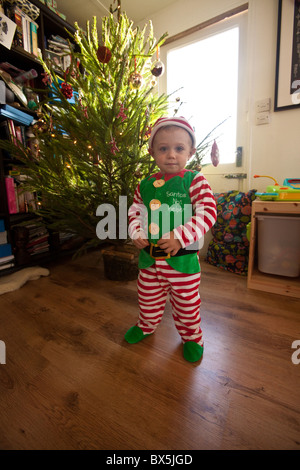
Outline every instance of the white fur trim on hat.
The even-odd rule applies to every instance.
[[[157,120],[154,125],[151,131],[151,133],[148,144],[150,149],[152,147],[152,143],[155,136],[158,131],[159,130],[166,126],[177,126],[184,129],[185,130],[189,133],[192,139],[192,147],[196,147],[196,137],[194,131],[194,130],[187,120],[183,117],[162,117]]]

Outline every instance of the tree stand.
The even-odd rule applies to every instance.
[[[138,276],[138,259],[139,251],[132,245],[117,245],[104,249],[102,252],[104,264],[104,272],[107,279],[117,281],[127,281],[136,280]]]

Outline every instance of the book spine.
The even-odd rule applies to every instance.
[[[31,20],[21,9],[22,22],[23,32],[23,36],[24,48],[27,52],[31,53],[32,52],[31,47],[30,26]]]
[[[6,263],[2,265],[0,265],[0,270],[4,270],[10,268],[10,267],[14,267],[14,262],[10,262]]]
[[[1,258],[8,257],[12,256],[12,249],[11,244],[7,243],[8,244],[4,244],[0,245],[0,256]]]
[[[31,45],[31,49],[33,55],[38,56],[38,46],[37,29],[38,25],[35,22],[31,21],[30,24],[30,29]]]
[[[15,130],[14,121],[12,119],[8,119],[8,125],[9,131],[11,138],[11,142],[15,144],[16,146],[17,142],[16,134]]]
[[[7,238],[7,231],[3,231],[1,232],[0,233],[0,242],[1,246],[2,244],[6,244],[8,239]]]
[[[14,179],[11,177],[5,177],[6,192],[7,196],[8,210],[10,214],[14,214],[18,212],[16,197],[15,190]]]
[[[22,16],[22,23],[23,41],[23,46],[25,51],[30,52],[29,48],[27,32],[26,21],[26,19],[23,13],[22,12],[21,18]]]
[[[17,8],[19,7],[15,7],[14,12],[14,17],[12,18],[16,24],[16,30],[14,40],[14,44],[22,47],[23,48],[24,48],[23,39],[23,33],[22,20],[21,11]]]
[[[15,131],[17,140],[23,145],[24,143],[23,144],[23,139],[21,130],[21,126],[16,126],[15,124],[14,128],[15,126]]]

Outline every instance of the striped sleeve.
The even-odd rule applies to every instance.
[[[199,241],[204,235],[216,222],[217,213],[215,200],[210,186],[205,177],[200,173],[198,173],[193,180],[189,190],[189,194],[193,208],[193,216],[183,225],[178,226],[174,231],[175,236],[180,242],[183,248],[187,247],[191,243]]]
[[[143,202],[140,192],[140,184],[138,184],[134,194],[133,204],[129,207],[128,213],[129,223],[128,232],[131,239],[136,239],[140,237],[143,238],[147,238],[144,231],[145,230],[145,226],[147,210]]]

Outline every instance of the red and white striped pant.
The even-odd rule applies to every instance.
[[[187,274],[176,271],[163,260],[156,260],[155,264],[148,268],[140,270],[137,284],[138,288],[138,297],[140,310],[139,319],[136,325],[142,329],[145,334],[153,333],[159,324],[162,318],[167,298],[169,293],[172,312],[177,330],[184,342],[189,341],[193,341],[203,345],[202,332],[200,325],[201,320],[200,313],[200,301],[199,289],[201,273]]]

